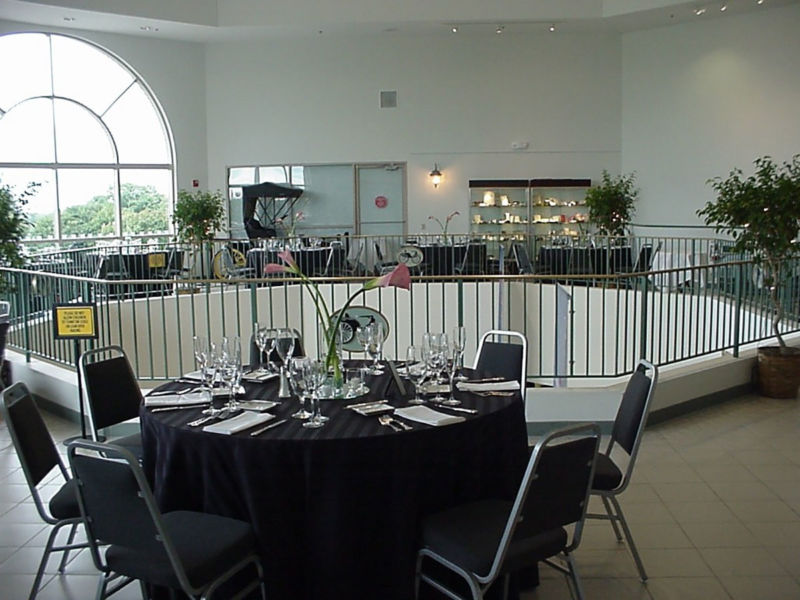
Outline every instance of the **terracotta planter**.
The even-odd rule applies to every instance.
[[[758,369],[760,393],[765,396],[773,398],[796,398],[800,381],[800,349],[791,347],[786,348],[786,353],[782,354],[777,346],[758,348]]]

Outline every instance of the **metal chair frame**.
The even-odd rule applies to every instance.
[[[421,569],[423,558],[430,558],[446,567],[464,579],[468,585],[473,599],[482,600],[485,592],[501,573],[502,566],[518,523],[524,518],[523,511],[531,482],[536,479],[539,465],[543,451],[556,441],[579,436],[595,436],[595,444],[591,468],[582,505],[583,508],[581,518],[575,522],[571,540],[559,555],[566,563],[565,567],[549,558],[543,560],[547,565],[564,574],[570,587],[570,593],[575,595],[580,600],[584,598],[583,588],[576,567],[572,553],[579,545],[581,539],[600,439],[600,430],[596,424],[582,424],[553,432],[542,439],[535,445],[516,496],[489,572],[483,576],[466,570],[426,548],[419,549],[417,559],[415,577],[415,598],[419,598],[419,582],[424,581],[442,593],[455,600],[464,599],[431,577],[423,573]],[[509,574],[505,573],[503,585],[503,599],[507,597],[509,585]]]
[[[85,542],[73,543],[78,525],[83,523],[82,517],[78,516],[66,519],[57,519],[46,510],[37,486],[45,477],[37,479],[32,470],[25,452],[21,450],[22,446],[14,421],[9,412],[9,408],[20,402],[30,402],[38,413],[33,398],[25,384],[20,381],[3,390],[0,405],[0,413],[6,422],[14,446],[16,450],[37,511],[43,521],[52,525],[34,581],[28,599],[34,600],[37,596],[46,565],[51,554],[55,552],[63,552],[58,571],[63,574],[71,550],[87,548],[89,544]],[[54,460],[50,470],[57,465],[66,485],[71,478],[60,456],[55,448],[52,438],[50,438]],[[70,527],[66,544],[56,545],[55,540],[58,533],[63,527]]]
[[[485,342],[492,337],[507,337],[519,339],[522,346],[522,354],[520,380],[520,393],[524,402],[526,394],[527,372],[527,365],[528,345],[527,338],[520,332],[509,330],[488,330],[482,335],[476,352],[473,368],[477,368],[483,348]]]
[[[619,486],[613,490],[592,490],[592,494],[600,497],[606,512],[605,514],[587,513],[586,518],[610,521],[615,535],[619,543],[623,541],[623,534],[636,564],[640,577],[643,582],[647,580],[647,575],[642,561],[621,507],[616,497],[625,491],[631,478],[642,439],[642,435],[645,427],[651,402],[658,378],[658,369],[651,363],[642,359],[637,364],[636,371],[651,372],[649,389],[644,402],[644,407],[626,469],[622,473],[622,479]],[[603,453],[610,458],[612,451],[617,444],[613,434],[607,447]]]

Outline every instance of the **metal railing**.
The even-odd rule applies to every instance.
[[[530,380],[546,383],[558,378],[610,378],[630,373],[641,356],[661,366],[729,350],[736,355],[742,346],[770,338],[772,310],[757,265],[716,252],[722,241],[704,240],[670,242],[666,252],[664,240],[635,240],[631,248],[653,243],[664,256],[672,255],[679,266],[648,271],[591,273],[565,272],[526,275],[460,274],[414,275],[411,291],[388,288],[369,291],[356,302],[382,312],[391,326],[384,353],[389,358],[403,358],[407,345],[419,342],[424,331],[449,331],[458,324],[468,328],[467,356],[473,356],[481,332],[500,327],[522,331],[530,342],[528,373]],[[13,290],[4,294],[11,303],[12,324],[7,346],[34,357],[69,366],[75,365],[72,343],[54,340],[51,308],[55,303],[90,302],[97,306],[99,339],[83,346],[119,344],[125,348],[140,379],[167,380],[193,368],[192,336],[241,336],[245,350],[255,321],[300,329],[307,354],[317,354],[321,336],[309,294],[296,279],[281,277],[263,278],[251,273],[225,279],[198,279],[184,273],[166,279],[106,278],[30,269],[1,269],[0,275]],[[330,306],[338,307],[368,279],[356,271],[343,276],[314,278]],[[785,287],[782,300],[786,312],[782,332],[799,332],[800,279],[794,275]],[[546,247],[581,249],[580,256],[603,256],[584,252],[586,245]],[[692,265],[694,258],[706,254],[708,264]],[[559,296],[566,294],[565,312],[560,310]],[[566,361],[557,361],[557,348],[563,350]],[[800,263],[788,271],[800,274]],[[624,247],[616,243],[606,249]]]

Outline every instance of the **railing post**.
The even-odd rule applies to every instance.
[[[463,318],[463,275],[458,281],[457,289],[458,291],[458,303],[457,310],[458,326],[460,327],[464,325]]]
[[[19,283],[16,287],[18,296],[18,304],[22,309],[23,337],[26,363],[31,361],[30,327],[29,310],[29,305],[28,300],[30,296],[29,278],[26,273],[18,273]]]
[[[736,266],[737,271],[737,275],[735,279],[735,303],[734,308],[735,312],[734,316],[733,339],[733,356],[737,358],[739,357],[740,336],[740,320],[742,300],[742,284],[744,273],[743,269],[744,265],[741,263]]]
[[[641,276],[640,279],[642,283],[640,327],[640,342],[639,359],[643,359],[647,358],[647,335],[648,331],[647,324],[647,317],[649,304],[648,299],[648,280],[647,276]]]

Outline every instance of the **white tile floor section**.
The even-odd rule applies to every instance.
[[[748,396],[647,429],[633,481],[621,500],[651,579],[644,585],[637,579],[634,564],[624,546],[617,544],[608,523],[589,521],[581,547],[576,554],[588,599],[653,600],[773,600],[800,599],[800,405],[797,400],[785,401]],[[46,527],[40,522],[32,503],[5,425],[0,421],[0,600],[26,599],[46,538]],[[43,600],[80,600],[93,597],[97,575],[86,551],[71,559],[65,576],[55,575],[55,558],[39,597]],[[523,595],[523,600],[557,600],[569,598],[565,581],[558,573],[542,566],[542,582],[537,591]],[[55,418],[47,418],[52,433],[57,440],[76,434],[75,426]],[[114,597],[123,600],[139,598],[138,587],[130,586]]]

